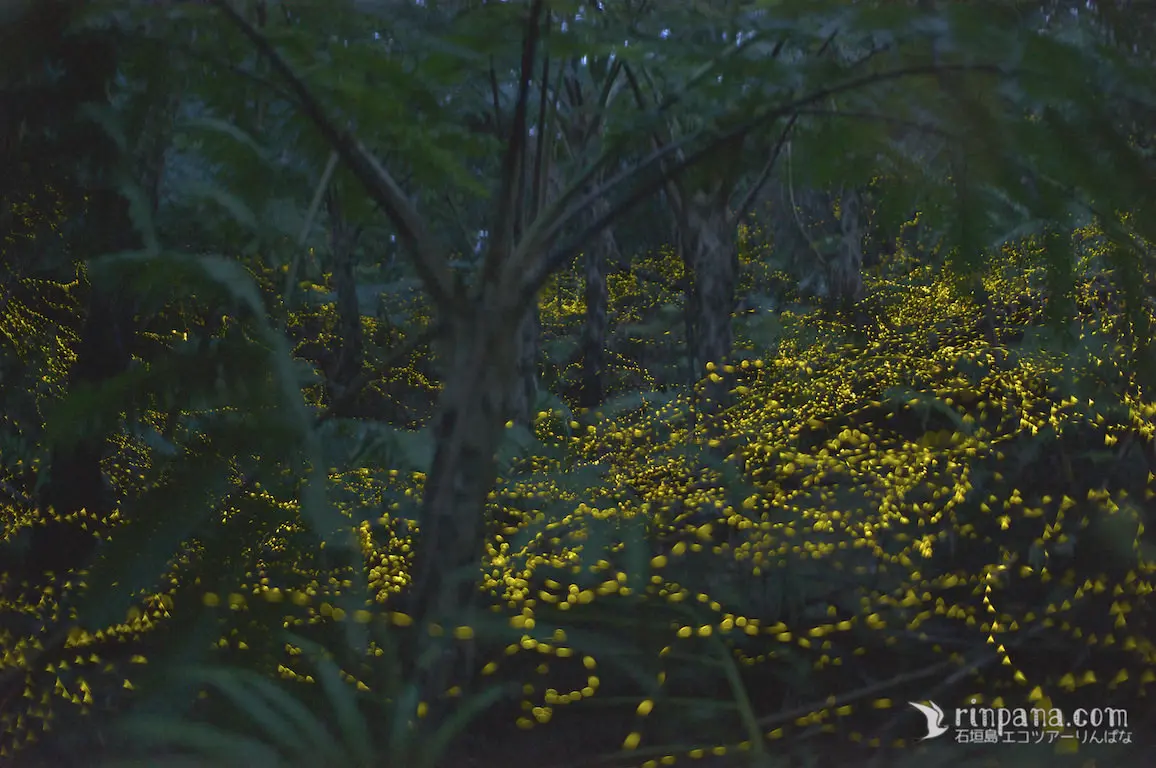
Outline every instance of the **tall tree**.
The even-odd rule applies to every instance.
[[[693,140],[710,139],[709,132],[698,132],[661,151],[650,153],[632,168],[614,173],[601,186],[582,194],[622,147],[611,145],[594,163],[576,175],[556,199],[526,206],[533,170],[542,166],[527,132],[533,104],[533,82],[538,70],[546,4],[538,0],[525,6],[490,7],[472,12],[471,23],[488,14],[506,24],[517,23],[522,31],[522,54],[499,180],[496,205],[482,262],[470,285],[454,275],[442,245],[388,170],[353,133],[338,126],[309,87],[262,34],[224,2],[217,4],[272,63],[305,112],[377,203],[390,216],[438,313],[446,374],[432,431],[436,446],[422,504],[421,542],[415,567],[414,606],[425,617],[451,614],[474,600],[473,572],[483,553],[483,509],[496,473],[495,459],[519,369],[520,329],[531,315],[538,292],[549,275],[570,261],[591,236],[664,182],[657,164]],[[559,241],[571,222],[580,222],[591,203],[625,187],[625,193],[600,220],[579,227],[575,235]],[[684,158],[683,167],[700,160],[708,146]]]
[[[559,134],[565,159],[572,165],[592,155],[601,144],[605,116],[620,85],[621,61],[612,57],[584,56],[571,59],[561,77],[562,89],[559,102]],[[581,407],[593,407],[601,403],[605,395],[606,351],[610,331],[607,278],[610,263],[617,258],[618,247],[612,229],[608,226],[584,245],[583,276],[585,309],[579,349],[582,367],[578,402]],[[593,202],[583,224],[590,225],[606,217],[610,210],[610,203],[605,197]],[[598,189],[605,180],[605,173],[600,173],[591,180],[590,189]]]
[[[329,226],[329,237],[334,287],[337,299],[339,347],[333,380],[343,392],[361,371],[363,361],[362,311],[359,304],[355,271],[355,251],[360,233],[360,227],[349,222],[343,215],[336,189],[329,189],[326,198]]]
[[[7,213],[29,186],[11,187],[37,179],[65,200],[65,208],[77,247],[70,253],[72,273],[89,258],[141,247],[130,213],[130,201],[121,194],[117,175],[137,170],[124,165],[114,138],[92,122],[90,117],[109,106],[109,89],[118,69],[118,39],[115,31],[88,29],[68,33],[82,6],[76,2],[49,2],[27,8],[24,16],[3,27],[5,57],[0,144],[0,165],[15,171],[4,178],[3,207]],[[87,560],[97,543],[89,529],[62,520],[83,510],[100,524],[116,504],[101,467],[108,434],[93,433],[54,446],[39,503],[55,512],[52,523],[36,529],[26,559],[27,576],[38,579],[47,571],[61,574]],[[69,389],[92,387],[122,373],[129,363],[133,309],[115,285],[88,281],[75,362],[69,374]],[[138,204],[152,207],[146,193]]]

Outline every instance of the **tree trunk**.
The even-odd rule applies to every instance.
[[[733,340],[732,317],[734,309],[738,263],[735,230],[727,209],[728,193],[723,184],[708,191],[700,191],[684,197],[686,208],[680,240],[683,250],[682,256],[689,273],[688,309],[691,322],[690,356],[695,370],[700,376],[704,374],[706,365],[712,363],[721,368],[731,357]],[[705,407],[710,412],[726,401],[726,383],[707,380]]]
[[[117,501],[100,465],[106,450],[107,434],[85,434],[77,444],[53,448],[49,468],[49,477],[40,494],[40,507],[54,511],[44,525],[34,527],[25,570],[32,583],[36,583],[41,575],[50,571],[58,575],[84,566],[95,551],[97,543],[94,533],[99,530],[115,507]],[[128,369],[133,332],[130,309],[114,286],[94,284],[89,286],[89,294],[75,362],[69,376],[69,390],[85,386],[98,386]],[[82,214],[84,228],[90,235],[88,243],[90,255],[94,257],[141,247],[129,218],[127,202],[114,191],[92,192],[89,209]],[[93,522],[82,528],[80,521],[66,522],[61,518],[85,510]]]
[[[538,397],[538,363],[541,345],[541,327],[539,307],[535,300],[534,306],[528,308],[517,326],[515,357],[515,379],[509,391],[504,410],[506,418],[525,426],[532,424],[534,416],[534,410]]]
[[[808,187],[794,187],[786,183],[776,185],[773,241],[776,250],[786,256],[798,278],[800,292],[817,296],[831,305],[844,307],[860,298],[863,290],[862,270],[864,257],[863,248],[862,191],[855,189],[842,191],[837,201],[832,194]]]
[[[330,220],[330,241],[333,264],[333,280],[337,297],[339,348],[333,380],[342,390],[360,373],[363,361],[363,340],[361,312],[359,306],[354,266],[354,252],[359,233],[358,228],[350,226],[343,217],[334,193],[330,193],[326,199]]]
[[[839,243],[836,252],[828,266],[828,280],[831,300],[837,306],[845,308],[861,298],[863,290],[862,266],[863,262],[862,231],[860,213],[861,207],[860,192],[854,189],[843,191],[840,197],[838,208]]]
[[[528,307],[521,317],[518,312],[491,307],[497,302],[483,302],[464,319],[448,320],[443,340],[446,367],[433,430],[435,449],[433,464],[424,486],[418,543],[412,565],[409,610],[419,627],[429,623],[468,623],[478,595],[479,567],[485,551],[485,505],[497,475],[496,456],[520,376],[516,366],[523,347],[517,330],[528,325],[524,315],[536,315]],[[438,699],[459,667],[460,649],[449,644],[418,672],[422,699],[433,708],[430,718],[435,724],[442,714]]]
[[[477,567],[483,552],[484,537],[483,516],[486,499],[496,478],[495,456],[505,428],[511,402],[518,399],[510,394],[519,387],[518,358],[524,348],[517,330],[528,325],[525,315],[535,315],[529,307],[522,311],[497,306],[497,302],[483,301],[467,317],[448,320],[442,338],[445,367],[442,390],[433,423],[434,461],[426,481],[422,504],[421,539],[413,569],[419,612],[430,615],[462,605],[462,596],[473,595],[478,573],[471,571],[463,582],[465,591],[447,589],[452,573]]]
[[[606,228],[585,250],[585,314],[581,345],[582,372],[579,407],[594,408],[603,402],[605,395],[605,359],[609,328],[607,272],[609,261],[617,248],[612,231]],[[605,200],[599,200],[593,207],[592,216],[596,218],[604,214],[609,205]]]

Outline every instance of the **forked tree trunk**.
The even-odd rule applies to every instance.
[[[683,250],[682,256],[689,273],[688,308],[691,329],[690,352],[693,367],[698,376],[705,375],[707,362],[720,367],[730,360],[733,342],[732,317],[734,308],[738,262],[735,229],[727,208],[728,191],[723,184],[685,196],[685,217],[680,240]],[[708,379],[705,394],[705,409],[710,411],[725,403],[727,382],[713,382]]]
[[[609,328],[607,275],[609,262],[617,247],[611,230],[606,228],[587,248],[584,255],[585,289],[585,313],[581,344],[582,373],[579,406],[587,408],[595,407],[603,402],[605,395],[605,361]],[[604,200],[599,200],[593,207],[592,218],[598,218],[606,212],[609,204]]]

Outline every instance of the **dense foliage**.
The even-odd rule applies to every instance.
[[[22,764],[374,765],[812,764],[805,761],[1143,765],[1153,720],[1156,454],[1153,345],[1154,81],[1149,40],[1128,34],[1155,19],[1133,3],[525,3],[60,2],[5,5],[2,30],[0,342],[0,761]],[[925,743],[909,700],[952,706],[1118,708],[1129,713],[1128,743],[1089,745],[1054,737],[1033,748]]]

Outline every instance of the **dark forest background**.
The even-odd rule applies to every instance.
[[[0,764],[22,765],[467,766],[721,765],[1147,765],[1151,758],[1156,649],[1154,258],[1156,254],[1156,4],[1115,0],[1038,2],[405,0],[3,0],[0,13]],[[1129,716],[1111,745],[1063,728],[1029,746],[922,742],[924,720],[908,701],[957,707],[1116,708]]]

